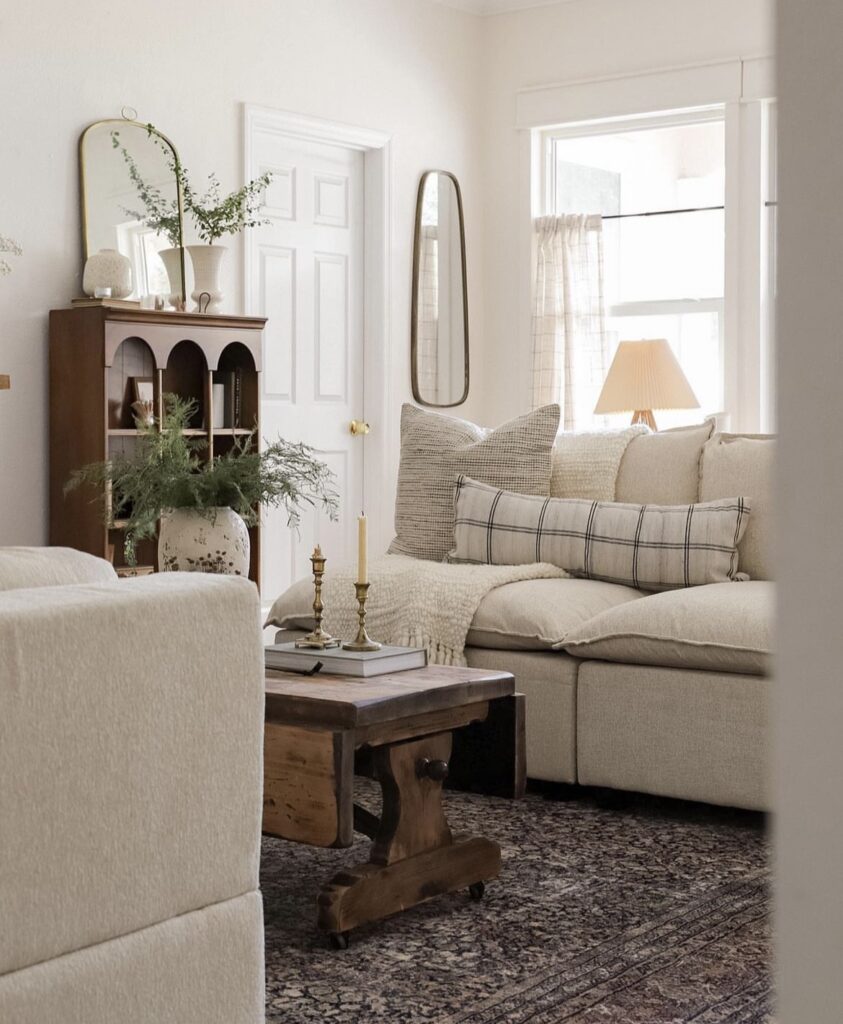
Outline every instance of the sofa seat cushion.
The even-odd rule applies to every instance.
[[[583,579],[539,579],[513,582],[491,590],[483,599],[477,609],[467,639],[467,645],[480,648],[507,650],[548,650],[560,647],[570,632],[597,615],[645,596],[643,592],[621,585]]]
[[[606,661],[757,675],[766,675],[769,668],[774,607],[774,583],[767,581],[749,581],[737,583],[720,583],[654,595],[610,609],[591,619],[568,635],[563,649],[576,657]]]
[[[485,649],[545,651],[561,647],[569,632],[604,611],[645,596],[644,592],[620,585],[581,579],[552,578],[517,581],[492,589],[479,604],[466,639],[466,646]],[[304,578],[289,588],[275,603],[268,623],[288,631],[309,631],[314,628],[312,578]]]
[[[116,581],[117,575],[110,563],[93,555],[70,548],[60,547],[0,547],[0,591],[5,591],[83,583],[106,583]]]

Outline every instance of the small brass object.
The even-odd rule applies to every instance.
[[[322,617],[324,608],[321,597],[322,587],[322,580],[325,570],[326,560],[321,551],[321,547],[317,545],[311,556],[312,569],[314,578],[315,597],[313,605],[315,624],[314,631],[295,641],[296,648],[306,648],[323,650],[340,646],[340,641],[332,637],[322,629]]]
[[[359,623],[357,636],[354,641],[347,642],[342,645],[344,650],[363,652],[378,651],[382,645],[378,642],[372,640],[368,635],[365,627],[367,594],[370,584],[356,582],[354,586],[358,603],[358,615]]]
[[[371,428],[369,423],[364,421],[352,420],[349,429],[350,433],[354,436],[359,436],[368,434]]]

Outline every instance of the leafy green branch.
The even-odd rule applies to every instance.
[[[159,188],[144,180],[134,159],[120,139],[120,133],[115,130],[111,132],[112,146],[120,151],[127,166],[128,174],[136,189],[144,208],[144,213],[124,208],[124,212],[135,219],[143,222],[157,233],[165,234],[172,247],[179,247],[182,243],[178,198],[167,198]],[[147,134],[159,144],[170,159],[171,168],[176,173],[173,164],[173,154],[163,143],[152,125],[147,125]]]
[[[332,520],[337,517],[338,501],[331,472],[309,446],[279,439],[258,452],[256,432],[235,438],[231,450],[208,462],[200,456],[208,442],[184,434],[197,408],[197,402],[166,394],[163,430],[157,424],[140,424],[138,439],[129,454],[121,453],[106,461],[89,464],[74,473],[65,486],[65,494],[84,486],[96,489],[95,501],[102,501],[103,489],[110,499],[106,504],[106,521],[123,520],[126,563],[135,565],[137,543],[156,535],[158,521],[163,511],[173,508],[193,509],[212,520],[215,508],[230,507],[251,526],[258,522],[260,506],[285,508],[289,526],[298,528],[303,505],[323,508]]]
[[[5,253],[17,256],[22,255],[22,248],[12,239],[5,236],[0,236],[0,253]],[[4,259],[0,258],[0,276],[4,276],[11,273],[12,269],[11,265]]]

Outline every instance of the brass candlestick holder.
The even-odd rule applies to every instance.
[[[340,646],[340,641],[330,636],[322,627],[322,617],[324,608],[321,597],[322,587],[322,579],[325,569],[326,559],[322,554],[320,546],[316,545],[311,558],[314,580],[315,596],[313,605],[315,624],[314,631],[295,641],[295,647],[300,648],[308,648],[322,650]]]
[[[356,640],[343,643],[342,648],[350,651],[365,652],[378,651],[382,645],[378,642],[372,640],[368,635],[365,628],[367,595],[370,584],[357,582],[354,584],[358,605],[358,613],[359,625]]]

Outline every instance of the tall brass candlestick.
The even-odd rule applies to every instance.
[[[378,651],[382,645],[378,642],[372,640],[368,635],[365,628],[366,612],[365,608],[368,590],[370,585],[368,582],[356,582],[354,585],[359,607],[358,612],[359,625],[357,635],[354,641],[347,642],[342,645],[344,650],[363,652]]]
[[[317,545],[311,556],[312,569],[314,578],[315,597],[313,605],[315,625],[314,631],[295,641],[295,646],[299,648],[326,649],[340,646],[340,641],[332,637],[322,629],[322,617],[324,608],[321,597],[322,587],[322,579],[325,569],[326,560],[321,551],[321,547]]]

